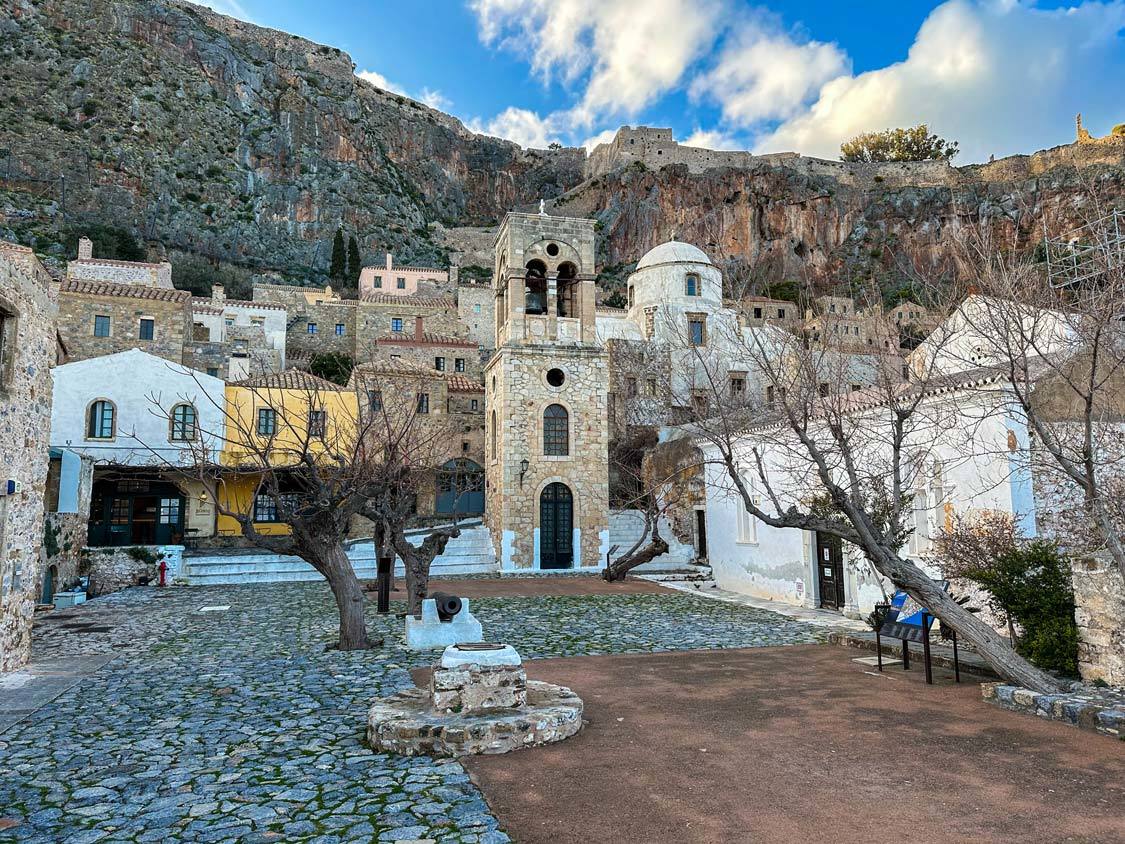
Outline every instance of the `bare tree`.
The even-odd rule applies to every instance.
[[[365,597],[347,552],[348,531],[357,515],[373,521],[377,554],[392,546],[407,563],[408,583],[419,589],[418,569],[426,568],[452,534],[427,539],[420,550],[408,545],[404,533],[421,480],[438,465],[450,442],[446,421],[423,403],[426,378],[368,370],[362,382],[345,388],[303,372],[287,371],[239,382],[221,407],[223,431],[199,431],[195,417],[177,421],[174,406],[166,406],[153,396],[154,411],[185,427],[177,437],[192,457],[164,467],[170,474],[201,484],[220,515],[234,521],[241,535],[254,546],[276,553],[300,557],[326,578],[341,616],[337,646],[343,651],[371,647],[364,618]],[[263,521],[288,525],[288,530],[266,531]]]
[[[989,365],[1001,373],[1014,399],[1010,411],[1023,420],[1033,436],[1040,482],[1054,488],[1057,510],[1067,523],[1058,537],[1071,552],[1105,550],[1125,576],[1125,517],[1121,496],[1125,489],[1125,290],[1125,213],[1104,211],[1092,200],[1092,220],[1070,236],[1044,243],[1041,261],[998,245],[985,225],[965,227],[956,243],[963,263],[972,269],[979,292],[962,306],[963,337],[944,353],[964,365]]]
[[[942,476],[950,459],[970,459],[973,438],[949,423],[947,394],[959,385],[931,367],[922,367],[911,382],[904,378],[904,361],[895,353],[863,349],[826,317],[817,340],[771,327],[733,331],[720,340],[698,330],[680,330],[694,365],[677,403],[692,410],[694,419],[685,429],[703,451],[710,484],[724,487],[751,516],[772,527],[813,531],[843,540],[860,550],[878,573],[915,598],[972,645],[1003,676],[1035,690],[1057,689],[1057,681],[1019,656],[1006,640],[967,611],[903,551],[918,526],[916,507],[929,494],[927,512],[943,512]],[[734,390],[731,372],[744,369],[753,388]]]

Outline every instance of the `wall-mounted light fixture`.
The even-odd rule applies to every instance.
[[[521,488],[522,488],[525,475],[528,471],[530,465],[528,459],[522,459],[520,463],[520,469],[519,480]]]

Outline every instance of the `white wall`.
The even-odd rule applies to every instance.
[[[186,444],[170,442],[170,426],[166,415],[177,402],[187,401],[195,405],[204,445],[214,457],[220,449],[224,420],[225,387],[222,380],[135,349],[60,366],[55,369],[50,443],[53,447],[66,448],[102,463],[137,466],[167,463],[179,464],[192,459]],[[116,406],[116,435],[113,440],[91,440],[86,437],[87,409],[96,399],[109,399]]]
[[[985,509],[1020,515],[1024,535],[1036,535],[1034,493],[1027,465],[1028,432],[1016,416],[1001,409],[1002,393],[977,394],[966,390],[928,398],[919,410],[929,422],[908,448],[908,453],[926,452],[926,480],[920,484],[928,505],[918,517],[931,537],[944,528],[947,518],[968,516]],[[738,519],[742,506],[722,466],[707,465],[707,523],[709,560],[721,588],[794,604],[818,605],[813,533],[791,528],[773,528],[756,519],[753,541],[740,540]],[[805,467],[792,452],[782,452],[762,435],[749,434],[738,442],[736,452],[748,468],[753,465],[752,450],[755,443],[766,450],[765,467],[774,489],[779,491],[783,509],[800,496],[801,485],[795,481]],[[860,550],[845,545],[845,597],[848,611],[865,615],[883,595]],[[933,575],[939,574],[925,559],[925,534],[921,532],[903,551]],[[931,483],[933,461],[941,463],[940,483]],[[755,477],[762,509],[772,510],[759,482]],[[877,431],[885,416],[870,414],[870,430]],[[883,456],[889,461],[889,446]],[[710,449],[701,443],[706,456]]]

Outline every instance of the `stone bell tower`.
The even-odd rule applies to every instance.
[[[594,220],[510,212],[503,222],[496,238],[494,279],[496,351],[485,369],[486,407],[486,517],[503,569],[564,569],[602,565],[608,545],[608,431],[607,414],[608,356],[595,337]]]

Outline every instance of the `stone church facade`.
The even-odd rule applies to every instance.
[[[562,569],[599,566],[608,549],[608,430],[607,417],[608,355],[597,339],[595,321],[594,220],[511,213],[503,221],[496,240],[494,286],[496,351],[485,367],[486,413],[486,517],[503,569]]]

